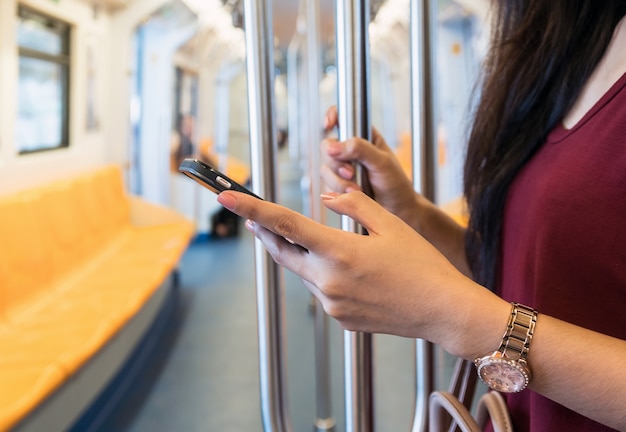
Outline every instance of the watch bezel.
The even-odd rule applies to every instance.
[[[481,380],[490,388],[497,391],[505,393],[516,393],[525,389],[529,384],[531,377],[531,373],[525,361],[521,360],[515,360],[508,358],[498,351],[494,352],[496,353],[477,359],[475,362],[478,374]],[[500,385],[487,378],[486,380],[484,371],[487,366],[497,365],[505,365],[509,367],[514,371],[518,372],[523,379],[523,385],[514,387]]]

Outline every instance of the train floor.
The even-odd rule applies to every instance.
[[[156,432],[183,431],[187,432],[206,431],[263,431],[260,409],[255,287],[254,283],[253,238],[242,226],[238,237],[200,241],[191,245],[181,261],[179,303],[176,314],[157,351],[125,399],[102,427],[103,431]],[[286,315],[288,409],[294,432],[313,430],[316,416],[314,320],[312,297],[296,276],[285,271],[284,275]],[[374,339],[375,353],[375,415],[376,431],[409,431],[413,418],[415,398],[414,344],[413,340],[377,334]],[[329,320],[329,347],[331,359],[331,397],[337,432],[345,430],[343,378],[343,332],[336,322]],[[299,174],[282,176],[281,202],[299,209]]]

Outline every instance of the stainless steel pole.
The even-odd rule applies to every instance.
[[[214,130],[215,128],[215,148],[218,158],[218,171],[227,172],[227,160],[229,136],[230,110],[230,88],[231,78],[226,70],[222,69],[218,74],[216,79],[215,100],[215,112],[216,116]]]
[[[368,0],[336,0],[336,26],[339,127],[339,140],[345,140],[354,136],[371,139],[369,68],[369,41],[368,32],[370,5]],[[358,332],[344,331],[344,358],[346,417],[346,432],[368,432],[374,429],[373,378],[372,356],[373,346],[372,335]],[[350,218],[342,216],[342,230],[364,234],[363,228]],[[356,181],[368,192],[367,178],[361,166],[356,165]]]
[[[321,117],[319,89],[321,77],[321,56],[319,32],[319,11],[318,0],[306,0],[306,69],[308,93],[306,104],[308,112],[308,133],[310,193],[309,197],[311,217],[321,223],[325,223],[325,217],[321,203],[320,165]],[[315,432],[335,431],[335,421],[332,415],[331,400],[328,318],[320,302],[316,299],[314,320],[316,388],[316,403],[317,413],[314,428]]]
[[[319,91],[321,72],[321,53],[319,39],[319,21],[318,0],[306,0],[306,54],[308,98],[306,103],[308,114],[308,140],[311,180],[311,217],[318,222],[323,222],[322,208],[320,195],[321,191],[320,182],[320,155],[321,127],[320,98]]]
[[[288,138],[290,159],[296,163],[300,160],[301,141],[300,122],[300,105],[298,56],[302,39],[302,35],[299,28],[301,25],[298,19],[297,29],[288,47],[287,54],[287,76],[288,98],[288,128],[289,136]]]
[[[336,422],[332,414],[330,378],[329,338],[328,323],[328,317],[323,308],[320,302],[316,298],[315,317],[315,345],[316,367],[316,392],[317,412],[314,427],[314,432],[334,431]]]
[[[410,7],[410,45],[411,91],[412,158],[413,181],[415,189],[427,198],[434,201],[435,197],[435,161],[434,156],[437,143],[434,108],[434,53],[431,23],[431,0],[411,0]],[[434,347],[431,343],[423,340],[416,340],[416,404],[412,432],[428,431],[428,399],[435,386]]]
[[[249,118],[249,128],[251,151],[251,178],[254,192],[268,200],[275,201],[277,197],[276,163],[277,133],[274,118],[274,47],[271,0],[244,0]],[[284,326],[284,298],[279,269],[259,240],[255,240],[255,266],[257,301],[260,373],[261,411],[264,432],[280,432],[293,430],[288,414],[287,405]]]
[[[435,200],[435,155],[437,142],[436,129],[436,120],[434,110],[434,87],[435,83],[434,42],[432,34],[431,18],[432,10],[431,0],[412,0],[410,4],[410,55],[411,77],[411,112],[413,163],[413,178],[415,189],[430,200]]]

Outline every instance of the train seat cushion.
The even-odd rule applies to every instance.
[[[0,430],[10,429],[75,373],[138,312],[175,268],[195,231],[192,223],[171,209],[148,203],[125,193],[121,170],[113,165],[0,199]]]

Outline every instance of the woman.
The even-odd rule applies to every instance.
[[[626,304],[626,49],[626,1],[556,0],[498,1],[491,49],[469,144],[465,172],[465,193],[470,209],[470,226],[464,230],[414,191],[382,138],[375,132],[372,144],[356,138],[341,142],[326,139],[322,147],[328,159],[321,175],[334,192],[322,196],[327,208],[348,215],[368,229],[368,237],[324,227],[282,207],[228,191],[217,198],[226,207],[249,220],[246,225],[261,240],[277,262],[301,276],[311,292],[319,298],[326,311],[348,329],[428,339],[459,357],[484,362],[497,361],[489,354],[512,341],[502,336],[508,325],[526,316],[529,320],[519,335],[531,375],[527,390],[509,394],[507,400],[517,431],[626,430],[626,328],[623,317]],[[352,179],[352,160],[366,166],[377,203],[362,194]],[[326,127],[337,125],[336,111],[331,109],[326,116]],[[524,357],[518,355],[514,366],[524,370]],[[527,306],[512,309],[511,301]],[[524,377],[517,389],[525,387]]]

